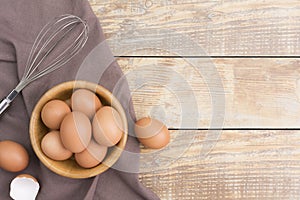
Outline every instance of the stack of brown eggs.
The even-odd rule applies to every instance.
[[[81,167],[90,168],[98,165],[106,156],[108,148],[117,144],[121,139],[123,132],[123,126],[121,118],[118,112],[112,106],[103,106],[99,98],[91,91],[87,89],[76,89],[73,93],[70,99],[66,101],[55,99],[46,103],[42,109],[41,116],[43,123],[49,128],[49,132],[44,136],[41,142],[41,148],[45,155],[54,160],[65,160],[69,159],[74,155],[75,160]]]

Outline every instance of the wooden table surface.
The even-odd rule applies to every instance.
[[[99,18],[109,45],[128,79],[132,94],[137,117],[150,115],[164,121],[171,130],[171,147],[158,152],[142,150],[140,180],[162,199],[295,199],[300,199],[300,0],[234,0],[230,1],[220,0],[131,0],[127,1],[115,0],[90,0],[93,9]]]

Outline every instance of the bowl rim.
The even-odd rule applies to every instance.
[[[49,169],[57,174],[65,177],[81,179],[82,178],[88,178],[93,177],[102,173],[107,170],[115,163],[116,163],[125,147],[128,137],[128,127],[126,114],[122,106],[116,97],[112,93],[102,86],[98,84],[86,81],[77,80],[73,81],[64,82],[54,86],[45,92],[40,98],[36,104],[32,112],[30,120],[29,129],[30,141],[34,151],[37,156],[42,163]],[[72,170],[63,169],[56,167],[55,163],[60,163],[63,161],[56,161],[49,158],[42,152],[40,142],[41,138],[39,139],[36,137],[41,133],[36,133],[35,127],[37,122],[41,121],[40,111],[45,104],[49,101],[54,99],[53,95],[57,94],[63,90],[69,90],[82,89],[80,88],[88,89],[95,92],[99,96],[105,99],[108,98],[110,106],[111,106],[117,110],[122,120],[123,126],[123,134],[121,139],[118,143],[111,151],[107,157],[98,165],[92,168],[82,168],[81,173],[72,173]]]

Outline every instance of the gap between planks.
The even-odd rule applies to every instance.
[[[248,59],[254,58],[252,59],[259,58],[267,58],[265,59],[272,58],[276,59],[285,58],[296,58],[294,59],[300,58],[300,56],[294,55],[296,56],[229,56],[223,55],[225,56],[190,56],[186,55],[178,56],[171,56],[165,55],[167,56],[162,56],[148,55],[150,56],[145,55],[141,56],[137,55],[116,55],[113,57],[118,58],[159,58],[157,59],[162,58],[197,58],[201,59],[202,58],[210,58],[214,59],[221,58],[234,59],[250,58]]]
[[[168,128],[169,131],[183,131],[188,130],[195,131],[199,131],[216,130],[226,131],[229,130],[246,130],[244,131],[249,130],[271,130],[269,131],[276,130],[280,130],[285,131],[283,130],[292,131],[292,130],[296,131],[300,130],[300,128],[254,128],[256,127],[252,128],[236,128],[232,127],[230,128],[218,128],[220,129],[216,128]]]

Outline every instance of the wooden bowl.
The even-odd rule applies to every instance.
[[[70,81],[58,85],[52,88],[43,95],[38,102],[35,107],[32,113],[29,127],[31,144],[37,156],[42,163],[51,170],[56,173],[63,176],[71,178],[87,178],[95,176],[104,172],[116,162],[120,156],[125,146],[127,140],[128,134],[128,128],[126,116],[124,110],[119,102],[108,90],[101,86],[94,83],[83,81]],[[49,158],[44,154],[41,148],[41,141],[45,134],[49,132],[49,130],[43,123],[41,119],[41,111],[44,105],[49,101],[55,99],[66,100],[70,98],[74,90],[80,88],[88,89],[94,92],[100,99],[103,105],[111,106],[117,110],[121,117],[124,129],[122,137],[120,141],[114,146],[109,148],[109,150],[104,160],[98,166],[91,168],[86,169],[79,166],[76,162],[73,157],[67,160],[63,161],[56,161]]]

